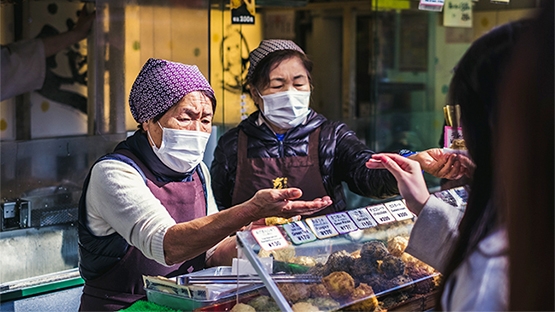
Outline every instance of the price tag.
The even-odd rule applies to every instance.
[[[374,219],[378,224],[383,224],[395,221],[395,219],[383,204],[379,204],[381,205],[378,205],[367,207],[367,209]]]
[[[328,218],[335,228],[340,234],[343,234],[354,231],[358,229],[355,223],[354,223],[346,212],[339,212],[341,213],[336,213],[327,215]]]
[[[316,240],[315,236],[306,225],[303,221],[297,221],[289,223],[283,225],[283,227],[291,239],[294,244],[300,244],[310,242]]]
[[[410,219],[414,216],[401,200],[397,200],[399,201],[395,201],[389,202],[384,204],[386,207],[391,213],[397,221],[401,221]]]
[[[351,210],[347,212],[352,219],[354,221],[358,228],[363,229],[377,226],[376,222],[372,217],[366,208],[361,208],[359,209]]]
[[[279,229],[275,226],[271,226],[267,227],[258,228],[251,231],[254,237],[259,244],[261,248],[268,251],[287,247],[289,244],[283,236]]]
[[[311,229],[313,231],[317,238],[321,239],[330,237],[338,235],[338,233],[330,222],[325,215],[317,217],[306,219],[306,222]]]
[[[450,190],[450,191],[457,199],[460,203],[461,205],[465,205],[467,203],[468,195],[468,194],[465,188],[461,186],[462,187],[457,187]]]
[[[448,191],[450,190],[444,190],[434,193],[434,196],[454,207],[458,207],[458,203],[456,198]]]

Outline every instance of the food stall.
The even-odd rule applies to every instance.
[[[365,311],[404,310],[419,311],[431,309],[435,303],[435,294],[442,275],[425,263],[405,252],[413,225],[416,218],[407,208],[402,199],[395,199],[384,203],[326,215],[256,228],[247,231],[237,232],[238,256],[232,267],[212,268],[170,279],[145,275],[145,287],[149,301],[164,306],[179,310],[212,311],[333,311]],[[432,194],[456,209],[465,209],[467,191],[462,187],[452,188]]]

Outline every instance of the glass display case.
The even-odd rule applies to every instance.
[[[226,301],[202,307],[196,310],[209,311],[221,310],[244,311],[345,311],[418,310],[429,310],[435,303],[435,291],[442,276],[435,269],[404,251],[416,218],[407,208],[402,198],[380,204],[283,224],[271,225],[237,233],[239,260],[252,264],[252,271],[236,269],[235,279],[253,278],[266,287],[257,289],[256,294],[239,295]],[[457,209],[465,209],[467,191],[462,187],[437,192],[432,194]]]

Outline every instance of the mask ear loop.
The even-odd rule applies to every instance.
[[[149,130],[147,130],[147,133],[148,137],[153,145],[156,147],[156,145],[153,139],[152,138]],[[162,131],[162,135],[163,137],[164,129],[159,122],[158,120],[157,123],[161,129]]]

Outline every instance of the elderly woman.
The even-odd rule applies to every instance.
[[[342,183],[346,183],[350,190],[362,196],[384,198],[398,194],[396,182],[390,172],[370,170],[364,166],[373,153],[344,123],[327,119],[310,108],[312,62],[307,57],[301,48],[290,40],[263,40],[259,46],[250,53],[247,81],[251,96],[259,110],[253,113],[236,127],[230,130],[221,137],[216,148],[211,170],[213,178],[212,186],[219,210],[226,209],[249,198],[259,189],[297,187],[303,189],[304,198],[331,196],[333,205],[318,213],[323,214],[345,210],[347,206]],[[423,168],[434,175],[455,178],[464,173],[456,159],[457,155],[442,157],[439,148],[421,153],[402,153],[421,161]]]
[[[251,198],[223,212],[218,212],[210,188],[210,176],[206,166],[202,161],[205,148],[211,129],[213,112],[216,104],[214,92],[197,67],[151,58],[143,67],[132,87],[129,100],[132,115],[139,124],[139,129],[115,148],[114,152],[99,159],[93,166],[85,181],[79,209],[79,270],[85,281],[80,310],[119,310],[144,297],[142,275],[176,276],[214,265],[230,264],[235,252],[235,240],[226,237],[253,221],[272,215],[287,217],[315,212],[331,204],[329,196],[309,201],[293,201],[303,195],[300,189],[278,190],[260,190]]]

